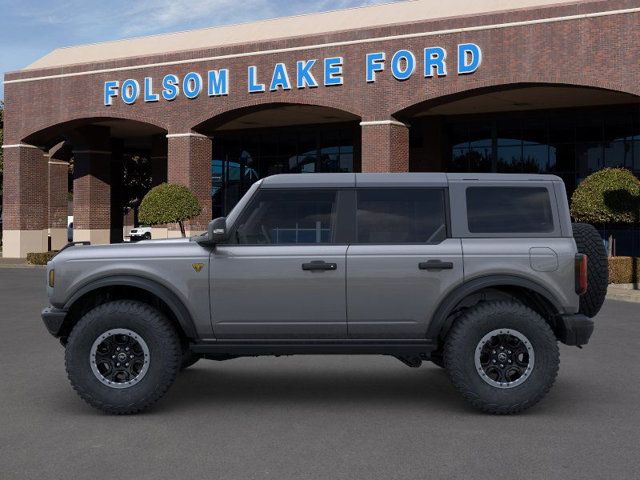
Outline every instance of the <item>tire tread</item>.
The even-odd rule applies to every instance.
[[[538,403],[551,389],[556,379],[559,368],[559,350],[556,337],[551,328],[541,316],[523,304],[516,301],[493,301],[484,302],[473,307],[456,321],[446,338],[444,352],[444,365],[451,381],[455,387],[472,406],[487,413],[502,415],[507,415],[519,413]],[[476,392],[464,371],[461,349],[467,340],[466,336],[471,326],[481,318],[486,318],[503,311],[510,311],[515,315],[531,319],[535,324],[543,338],[546,345],[550,346],[551,359],[554,366],[550,371],[546,372],[546,377],[542,386],[535,395],[522,402],[506,403],[496,403],[485,400]]]
[[[156,309],[145,303],[132,300],[119,300],[102,304],[89,311],[74,327],[69,336],[68,345],[73,343],[94,322],[99,322],[102,315],[115,309],[120,313],[132,316],[144,317],[157,328],[157,333],[165,345],[163,350],[169,357],[169,366],[166,370],[162,381],[144,397],[136,402],[125,405],[118,405],[95,398],[81,382],[77,382],[74,373],[70,365],[69,348],[65,356],[65,364],[68,378],[73,388],[82,399],[90,405],[98,409],[111,414],[122,415],[136,414],[146,410],[153,406],[156,402],[166,394],[177,376],[182,360],[180,345],[176,330],[169,320]]]
[[[591,224],[575,223],[572,226],[574,239],[579,253],[586,254],[588,258],[588,289],[586,293],[580,296],[580,305],[579,312],[589,317],[594,317],[600,310],[605,300],[608,284],[608,260],[606,252],[599,233]]]

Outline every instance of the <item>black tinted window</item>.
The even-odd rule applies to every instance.
[[[387,243],[438,243],[446,237],[446,229],[444,191],[440,189],[386,189],[362,189],[357,191],[357,237],[358,243],[382,244]]]
[[[471,187],[466,190],[466,195],[468,218],[468,225],[470,233],[541,233],[552,232],[554,228],[549,193],[546,188],[526,187]]]
[[[334,243],[334,237],[336,210],[336,198],[337,194],[335,190],[292,190],[286,191],[265,189],[258,192],[256,197],[247,208],[240,222],[235,234],[237,242],[241,244],[299,244]]]

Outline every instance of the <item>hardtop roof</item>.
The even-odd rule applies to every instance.
[[[319,188],[377,187],[445,187],[451,182],[468,182],[485,181],[494,182],[545,181],[552,182],[563,181],[558,176],[543,174],[512,174],[490,173],[451,173],[429,172],[411,172],[409,173],[324,173],[302,174],[282,174],[270,176],[263,179],[261,188],[289,188],[296,187]]]

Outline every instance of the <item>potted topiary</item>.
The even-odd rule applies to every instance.
[[[170,184],[164,183],[153,188],[146,194],[141,203],[139,209],[139,221],[144,224],[151,225],[156,225],[174,223],[178,223],[182,236],[185,237],[185,233],[184,222],[201,214],[202,209],[195,195],[185,186],[177,184]]]

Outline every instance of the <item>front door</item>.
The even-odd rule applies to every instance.
[[[339,243],[338,226],[338,205],[340,194],[334,189],[283,190],[263,188],[257,192],[230,231],[230,243],[216,246],[211,258],[211,308],[214,333],[217,338],[278,339],[346,338],[346,243]]]
[[[393,338],[413,339],[424,338],[432,315],[446,292],[463,281],[463,259],[460,239],[448,238],[446,214],[445,188],[416,188],[392,189],[361,188],[357,192],[357,224],[356,241],[349,247],[347,258],[348,266],[347,285],[349,337],[354,338]]]

